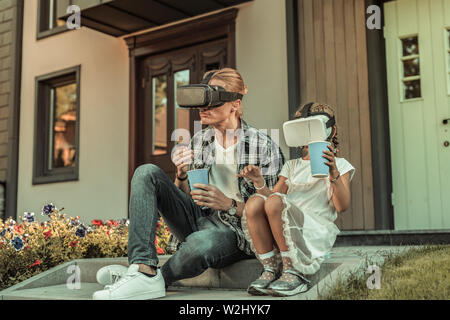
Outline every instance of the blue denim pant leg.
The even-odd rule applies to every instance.
[[[145,164],[138,167],[135,171],[132,178],[130,195],[129,212],[130,217],[128,247],[128,258],[129,264],[140,263],[155,267],[159,264],[155,244],[156,225],[161,214],[172,233],[181,241],[184,241],[188,235],[198,230],[197,219],[204,215],[199,206],[195,204],[191,197],[178,188],[162,169],[157,166],[152,164]]]
[[[199,275],[208,268],[222,268],[243,259],[252,258],[238,248],[236,234],[227,226],[220,221],[216,211],[211,215],[198,218],[198,223],[199,231],[191,233],[181,245],[175,254],[162,266],[161,271],[167,285],[171,284],[175,281]]]

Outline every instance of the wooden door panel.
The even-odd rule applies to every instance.
[[[178,108],[176,104],[176,86],[192,83],[199,83],[204,73],[209,70],[222,68],[226,66],[227,58],[227,40],[223,40],[214,41],[203,44],[175,50],[161,54],[149,56],[140,62],[140,80],[136,81],[139,85],[139,127],[138,132],[143,135],[142,144],[137,147],[139,158],[142,163],[154,163],[168,174],[171,178],[175,178],[176,168],[171,159],[171,152],[177,142],[188,143],[194,133],[194,121],[200,121],[198,109],[189,110]],[[174,129],[186,129],[180,131]]]
[[[449,0],[420,0],[402,0],[385,4],[385,28],[388,77],[389,109],[392,167],[394,216],[395,229],[437,229],[450,227],[448,199],[449,184],[442,174],[448,171],[450,160],[449,154],[442,144],[446,137],[439,118],[443,110],[448,109],[447,75],[445,40],[445,25],[443,17],[444,4],[449,4]],[[420,70],[413,77],[406,71],[413,58],[419,62]],[[405,88],[414,83],[420,84],[420,90],[411,90],[415,95],[408,97]],[[412,40],[417,41],[418,50],[404,44]]]

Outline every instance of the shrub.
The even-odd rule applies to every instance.
[[[48,216],[49,221],[39,223],[35,218],[34,213],[24,212],[23,222],[19,223],[10,218],[5,221],[0,219],[0,291],[60,264],[75,259],[86,258],[123,257],[127,256],[128,228],[129,220],[123,219],[118,221],[114,220],[93,220],[89,227],[80,222],[80,217],[67,217],[61,211],[65,208],[57,209],[52,203],[43,207],[41,215]],[[166,248],[170,235],[168,228],[162,220],[158,222],[155,242],[158,254],[166,254]]]

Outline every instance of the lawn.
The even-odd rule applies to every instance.
[[[450,300],[450,245],[427,245],[427,246],[412,248],[396,255],[391,253],[384,253],[385,260],[382,266],[380,266],[381,275],[380,288],[368,289],[367,281],[371,275],[364,272],[372,263],[369,259],[361,269],[355,271],[345,278],[341,278],[337,280],[335,285],[330,289],[326,295],[320,297],[320,299],[333,300],[444,300]]]

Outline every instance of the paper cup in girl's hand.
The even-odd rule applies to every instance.
[[[323,151],[329,150],[327,146],[331,144],[330,142],[326,141],[311,141],[308,145],[309,155],[310,159],[311,171],[312,176],[316,178],[321,178],[329,176],[329,167],[324,163],[329,161],[323,157]]]
[[[194,188],[193,184],[203,184],[208,185],[209,183],[209,170],[207,169],[199,169],[195,170],[192,170],[187,172],[189,183],[191,190],[199,190],[199,188]]]

